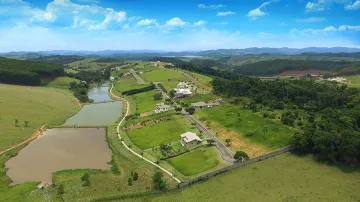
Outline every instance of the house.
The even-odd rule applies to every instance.
[[[163,104],[165,103],[161,103],[156,105],[156,109],[154,111],[155,113],[159,113],[168,111],[170,107],[170,106]]]
[[[175,97],[178,98],[187,96],[192,94],[191,90],[191,86],[189,85],[185,82],[181,82],[176,86],[178,87],[173,89],[175,92],[176,93]]]
[[[110,81],[114,81],[115,79],[115,77],[111,76],[110,75],[110,79],[109,77]]]
[[[181,141],[180,141],[182,145],[183,146],[187,149],[189,149],[189,150],[197,147],[201,145],[202,141],[195,133],[189,132],[187,132],[179,136],[181,136]]]
[[[310,74],[310,77],[313,78],[321,78],[324,76],[322,74],[318,73],[314,73]]]

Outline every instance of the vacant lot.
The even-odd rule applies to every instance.
[[[153,90],[145,92],[136,94],[135,94],[131,96],[135,102],[136,106],[136,112],[141,113],[147,112],[151,112],[155,110],[156,106],[156,104],[163,102],[163,100],[155,100],[154,97],[155,94],[159,92],[154,90]]]
[[[48,86],[55,87],[61,87],[68,88],[71,82],[75,82],[74,81],[78,83],[79,81],[78,79],[67,77],[57,77],[56,79],[49,82]]]
[[[136,80],[131,76],[127,76],[125,77],[121,77],[119,81],[117,82],[115,87],[118,92],[122,92],[130,90],[135,89],[143,88],[148,86],[150,85],[144,84],[138,84]]]
[[[149,82],[162,82],[162,85],[168,90],[169,90],[176,87],[179,81],[189,81],[190,79],[175,71],[170,70],[161,68],[159,68],[142,74],[139,75],[143,78],[143,79]]]
[[[349,87],[360,88],[360,75],[355,75],[351,76],[348,76],[344,77],[348,80],[349,80],[350,83],[348,85]]]
[[[186,120],[180,116],[173,116],[176,118],[171,120],[159,123],[154,125],[146,126],[142,128],[127,131],[127,132],[133,143],[141,149],[145,149],[158,146],[161,144],[169,143],[180,139],[180,135],[188,131],[196,132],[195,128]]]
[[[35,130],[44,124],[55,125],[61,125],[65,120],[76,112],[79,107],[75,99],[69,91],[55,88],[29,87],[10,85],[6,85],[0,84],[0,123],[1,127],[0,134],[0,151],[4,150],[9,147],[17,143],[19,143],[30,137]],[[29,121],[27,127],[26,126],[25,121]],[[19,122],[16,124],[16,119]]]
[[[189,104],[199,102],[207,102],[211,100],[215,100],[215,99],[219,98],[219,97],[213,94],[197,94],[195,95],[181,99],[180,102],[181,103]]]
[[[290,201],[357,201],[360,197],[360,170],[347,170],[343,171],[338,168],[324,164],[315,162],[311,157],[299,157],[289,154],[285,154],[279,156],[227,172],[212,178],[202,183],[192,185],[183,189],[151,197],[133,199],[128,201],[190,201],[203,202],[232,201],[258,201],[260,202],[265,200],[269,202]]]
[[[187,176],[189,176],[203,172],[215,167],[220,163],[220,159],[219,158],[220,154],[218,150],[214,147],[204,147],[183,155],[172,158],[168,161],[173,167],[183,174]]]
[[[193,72],[185,71],[187,73],[195,78],[196,78],[197,81],[195,85],[200,88],[204,90],[211,91],[212,89],[211,81],[214,80],[211,77],[200,74]],[[181,70],[183,71],[185,70]]]
[[[290,137],[294,132],[292,129],[276,121],[264,118],[256,114],[249,110],[245,110],[238,106],[229,105],[203,109],[196,112],[195,116],[204,123],[211,128],[224,143],[226,139],[232,139],[231,148],[234,150],[242,150],[248,153],[252,157],[268,152],[268,151],[283,147],[287,145]]]

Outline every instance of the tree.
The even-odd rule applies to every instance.
[[[238,161],[242,161],[250,159],[249,158],[249,157],[245,152],[241,151],[236,151],[236,152],[233,158]]]
[[[195,110],[195,108],[191,107],[188,108],[187,107],[185,111],[189,113],[190,115],[194,114]]]
[[[158,100],[162,99],[162,93],[156,93],[154,96],[154,100]]]
[[[163,179],[163,173],[159,171],[155,172],[157,173],[154,173],[152,180],[154,189],[158,190],[162,190],[166,189],[166,184],[164,180]]]
[[[19,122],[18,119],[15,120],[15,124],[17,127]]]
[[[138,174],[139,173],[135,172],[133,174],[133,181],[137,181],[138,179]]]
[[[181,107],[177,107],[175,108],[176,112],[181,112],[182,110],[182,108]]]
[[[24,121],[25,127],[28,127],[29,121]]]
[[[207,142],[209,146],[212,146],[215,142],[215,140],[211,139],[207,139]]]
[[[134,181],[130,178],[128,178],[128,186],[132,186],[133,182]]]
[[[83,181],[83,186],[90,186],[89,174],[87,173],[86,173],[81,177],[82,183]]]
[[[175,97],[176,93],[174,90],[171,90],[169,93],[169,94],[171,98]]]
[[[227,144],[227,146],[230,146],[232,141],[231,139],[227,139],[225,140]]]
[[[64,186],[62,184],[58,187],[58,191],[57,189],[59,195],[63,195],[65,193]]]

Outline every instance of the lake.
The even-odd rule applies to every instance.
[[[88,95],[89,99],[93,99],[95,103],[97,102],[112,101],[112,99],[108,94],[109,87],[105,84],[105,85],[98,87],[91,88],[88,93]]]
[[[112,153],[108,146],[106,139],[105,129],[87,128],[58,128],[56,129],[49,129],[19,152],[18,155],[12,158],[5,163],[5,167],[8,169],[6,173],[7,175],[12,181],[11,185],[14,185],[32,181],[52,183],[52,173],[57,171],[71,169],[98,169],[109,170]]]

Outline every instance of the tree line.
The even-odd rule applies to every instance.
[[[140,93],[149,91],[155,89],[155,85],[154,84],[150,84],[152,85],[146,87],[137,89],[133,89],[126,91],[122,92],[122,95],[131,95]]]
[[[39,62],[49,63],[62,65],[77,61],[82,60],[83,60],[87,57],[75,55],[50,55],[48,56],[42,56],[34,58],[31,58],[27,59],[28,61]]]

